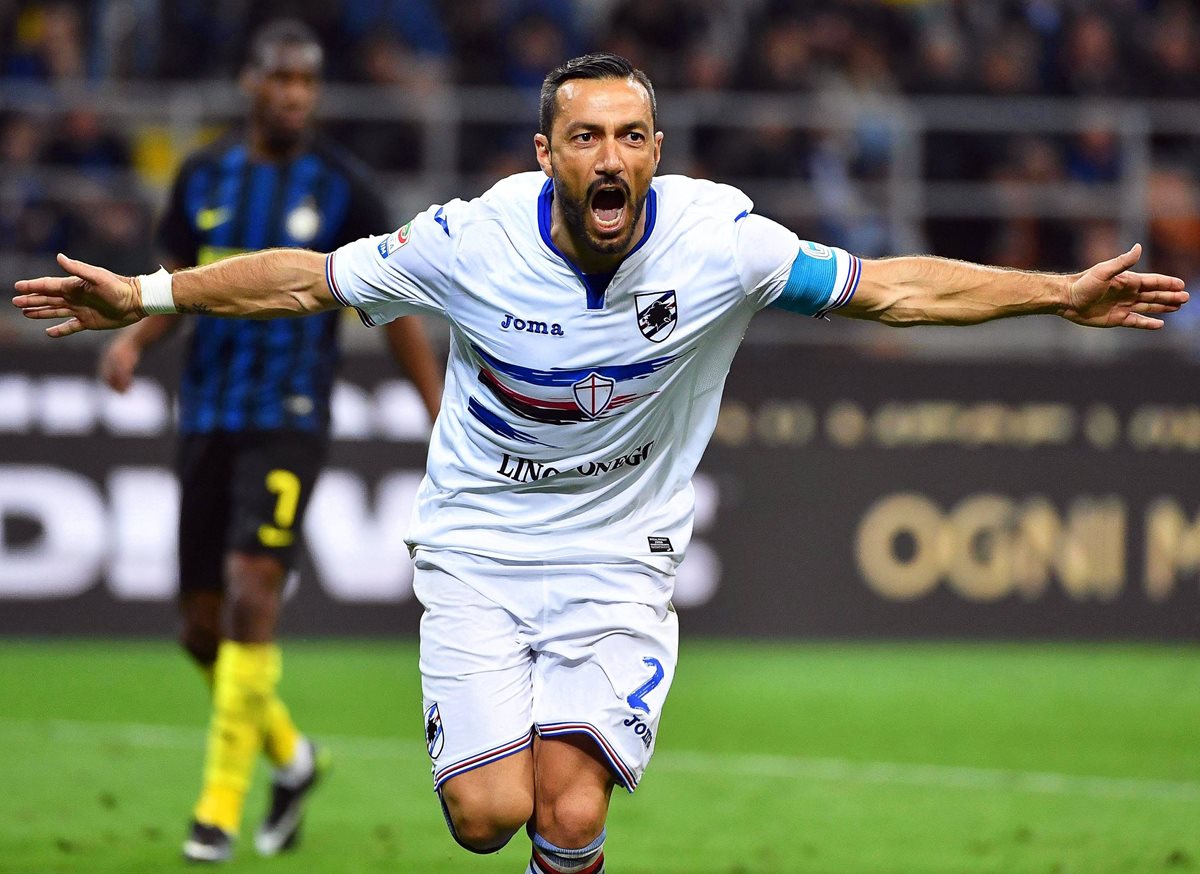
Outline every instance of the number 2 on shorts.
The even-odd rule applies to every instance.
[[[652,677],[627,697],[627,701],[632,708],[648,713],[650,712],[650,708],[643,698],[661,683],[665,674],[664,668],[658,659],[650,657],[645,657],[642,662],[654,668],[654,673]]]
[[[295,519],[301,490],[300,479],[292,472],[285,469],[273,469],[266,475],[266,489],[277,496],[274,512],[274,525],[261,525],[258,530],[258,536],[261,543],[268,547],[285,547],[291,545],[295,536],[291,530]]]

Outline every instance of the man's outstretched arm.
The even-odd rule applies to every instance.
[[[862,277],[851,301],[836,313],[851,317],[876,320],[892,326],[933,325],[968,325],[1006,317],[1041,313],[1059,315],[1078,324],[1100,327],[1162,328],[1163,322],[1159,315],[1175,311],[1189,299],[1181,278],[1131,271],[1142,253],[1140,243],[1124,254],[1073,275],[1048,274],[995,268],[935,257],[908,257],[862,261]]]
[[[325,279],[325,254],[297,249],[275,249],[238,256],[172,274],[171,291],[176,312],[231,317],[267,318],[307,315],[339,306]],[[17,281],[13,303],[30,319],[67,319],[47,329],[50,337],[62,337],[84,330],[105,330],[133,324],[146,316],[141,284],[137,277],[127,277],[59,255],[58,263],[70,276]]]

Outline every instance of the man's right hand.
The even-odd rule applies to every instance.
[[[43,278],[17,281],[15,287],[19,294],[13,298],[13,304],[22,310],[25,317],[33,319],[68,319],[47,329],[45,333],[54,338],[68,336],[83,330],[107,330],[131,325],[144,317],[140,292],[131,278],[117,275],[107,270],[59,255],[58,264],[71,276]]]
[[[108,386],[119,393],[125,393],[132,383],[135,371],[139,363],[142,350],[141,344],[128,333],[122,333],[105,347],[99,361],[99,375]]]

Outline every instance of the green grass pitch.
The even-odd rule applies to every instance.
[[[684,639],[678,676],[660,728],[657,754],[635,797],[614,796],[607,855],[612,874],[757,874],[903,872],[1041,872],[1045,874],[1200,871],[1200,648],[1193,646],[907,644],[782,644],[700,641]],[[198,781],[207,704],[201,680],[167,642],[2,641],[0,645],[0,872],[155,872],[189,870],[177,856]],[[524,872],[528,843],[521,837],[497,856],[474,857],[452,844],[429,786],[414,642],[289,641],[285,647],[284,694],[302,727],[332,748],[336,770],[314,799],[299,852],[269,861],[254,856],[251,835],[265,803],[265,767],[259,767],[233,872],[511,872]]]

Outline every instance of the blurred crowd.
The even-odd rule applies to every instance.
[[[236,74],[248,39],[258,24],[282,15],[301,18],[316,27],[328,47],[331,78],[346,81],[391,81],[434,76],[459,85],[500,84],[534,87],[557,60],[586,50],[605,49],[624,54],[649,71],[662,89],[795,91],[824,86],[836,78],[842,87],[924,94],[1034,94],[1189,97],[1195,92],[1197,22],[1193,4],[1184,0],[766,0],[296,0],[25,0],[0,1],[0,73],[9,81],[113,78],[168,79],[220,78]]]
[[[330,81],[390,86],[433,95],[456,86],[505,86],[536,90],[547,70],[569,56],[600,48],[622,53],[649,72],[659,91],[768,93],[887,106],[906,96],[1067,96],[1091,103],[1108,99],[1195,99],[1200,92],[1200,5],[1182,0],[584,0],[78,0],[0,0],[0,90],[25,97],[0,102],[0,250],[45,254],[66,247],[84,255],[100,249],[117,268],[143,269],[152,209],[126,184],[154,164],[155,148],[91,108],[55,111],[52,87],[60,83],[229,79],[237,74],[247,40],[260,23],[284,15],[308,21],[325,41]],[[886,128],[864,122],[847,137],[799,127],[780,117],[748,129],[700,125],[683,171],[744,184],[781,178],[809,183],[834,217],[821,222],[796,215],[797,230],[870,256],[888,253],[898,244],[883,214],[845,208],[858,189],[885,178],[894,155]],[[932,182],[990,182],[1017,190],[1068,183],[1101,187],[1121,181],[1128,161],[1115,119],[1099,108],[1087,128],[1072,134],[931,132],[923,140],[921,173]],[[1022,218],[927,221],[921,239],[940,254],[1023,267],[1065,269],[1125,244],[1112,217],[1085,219]],[[1196,138],[1176,135],[1153,138],[1146,192],[1160,216],[1149,227],[1157,268],[1200,277]],[[358,122],[334,129],[340,139],[379,171],[410,170],[425,141],[413,125]],[[532,167],[531,116],[511,128],[476,126],[461,133],[463,160],[494,175]],[[47,167],[73,171],[64,193]]]

